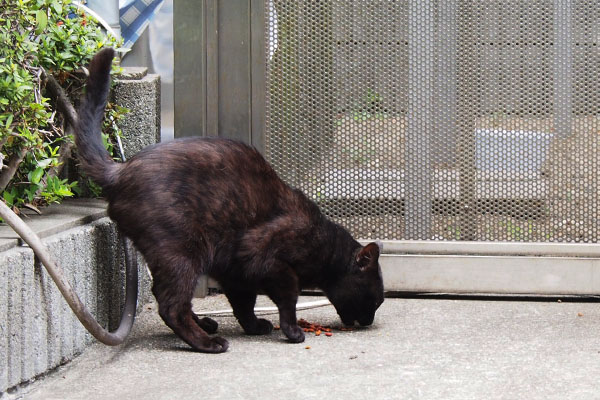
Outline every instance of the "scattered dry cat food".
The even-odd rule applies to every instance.
[[[315,323],[311,323],[301,317],[298,321],[298,325],[302,328],[304,332],[309,333],[313,333],[317,336],[320,336],[323,332],[327,337],[331,337],[333,335],[332,330],[330,327],[323,326],[319,324]],[[338,328],[341,331],[351,331],[354,329],[350,327],[342,327]]]
[[[298,320],[298,324],[303,330],[305,332],[315,333],[316,336],[320,336],[322,332],[331,332],[331,328],[322,326],[322,325],[314,323],[311,323],[302,318]]]

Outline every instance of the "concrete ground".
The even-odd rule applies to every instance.
[[[491,399],[600,399],[600,305],[596,303],[521,301],[418,299],[387,299],[378,312],[374,326],[347,332],[334,329],[332,337],[308,335],[304,344],[287,344],[279,330],[266,337],[246,337],[232,317],[218,317],[220,334],[230,341],[230,348],[226,354],[210,355],[191,352],[159,319],[155,304],[149,304],[137,320],[132,334],[124,345],[113,348],[95,344],[71,363],[12,394],[7,398],[42,399],[193,399],[198,398],[223,399]],[[332,306],[300,311],[298,316],[323,325],[342,326]],[[195,310],[216,310],[229,307],[223,295],[195,300]],[[265,317],[277,323],[276,314]],[[300,301],[313,301],[315,297],[305,297]]]

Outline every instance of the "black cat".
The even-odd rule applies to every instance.
[[[372,325],[375,312],[384,300],[382,276],[378,262],[380,248],[375,242],[363,247],[343,228],[324,217],[316,205],[301,192],[291,188],[282,181],[257,150],[240,142],[216,138],[189,138],[147,147],[125,163],[114,163],[101,142],[100,127],[110,85],[110,72],[114,51],[109,48],[100,51],[90,63],[86,95],[80,108],[76,137],[80,161],[85,171],[101,186],[108,201],[108,213],[122,232],[132,240],[147,262],[153,277],[153,293],[158,303],[160,316],[175,333],[197,351],[217,353],[227,351],[228,343],[224,338],[207,336],[217,331],[217,323],[209,318],[200,319],[192,312],[191,301],[198,276],[207,274],[219,282],[245,332],[254,335],[271,333],[273,326],[269,321],[257,318],[253,310],[258,292],[267,294],[278,307],[281,329],[291,342],[303,342],[304,334],[297,324],[295,308],[299,292],[303,288],[321,288],[335,307],[344,324]]]

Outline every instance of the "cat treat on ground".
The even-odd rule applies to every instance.
[[[309,333],[315,333],[315,336],[320,336],[324,332],[326,337],[330,337],[333,335],[332,328],[327,326],[323,326],[317,323],[312,323],[302,318],[298,319],[298,326],[303,329],[304,332]],[[337,330],[344,331],[351,331],[354,329],[350,327],[341,327]]]
[[[331,328],[322,326],[322,325],[314,323],[311,323],[306,320],[302,318],[301,317],[298,321],[298,326],[303,329],[304,332],[311,333],[315,333],[318,337],[322,331],[329,332],[331,332]]]

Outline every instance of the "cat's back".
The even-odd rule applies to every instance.
[[[256,149],[238,141],[218,138],[186,138],[151,146],[143,150],[122,165],[115,184],[107,194],[109,202],[109,213],[116,219],[127,218],[131,213],[154,207],[175,207],[200,217],[210,219],[214,217],[231,218],[239,214],[252,215],[266,215],[285,201],[291,190],[277,175],[273,169]]]
[[[238,165],[251,164],[270,168],[260,153],[253,147],[241,142],[229,139],[209,137],[192,137],[178,139],[149,146],[145,148],[131,158],[126,165],[136,168],[151,168],[158,163],[162,164],[161,169],[175,169],[181,167],[182,163],[205,168],[221,168]]]
[[[180,180],[197,179],[202,181],[227,180],[248,180],[248,182],[269,180],[280,181],[275,172],[262,156],[255,148],[238,141],[219,138],[184,138],[147,147],[135,155],[124,165],[119,175],[119,181],[123,184],[142,184],[150,180],[153,185],[171,185]]]

